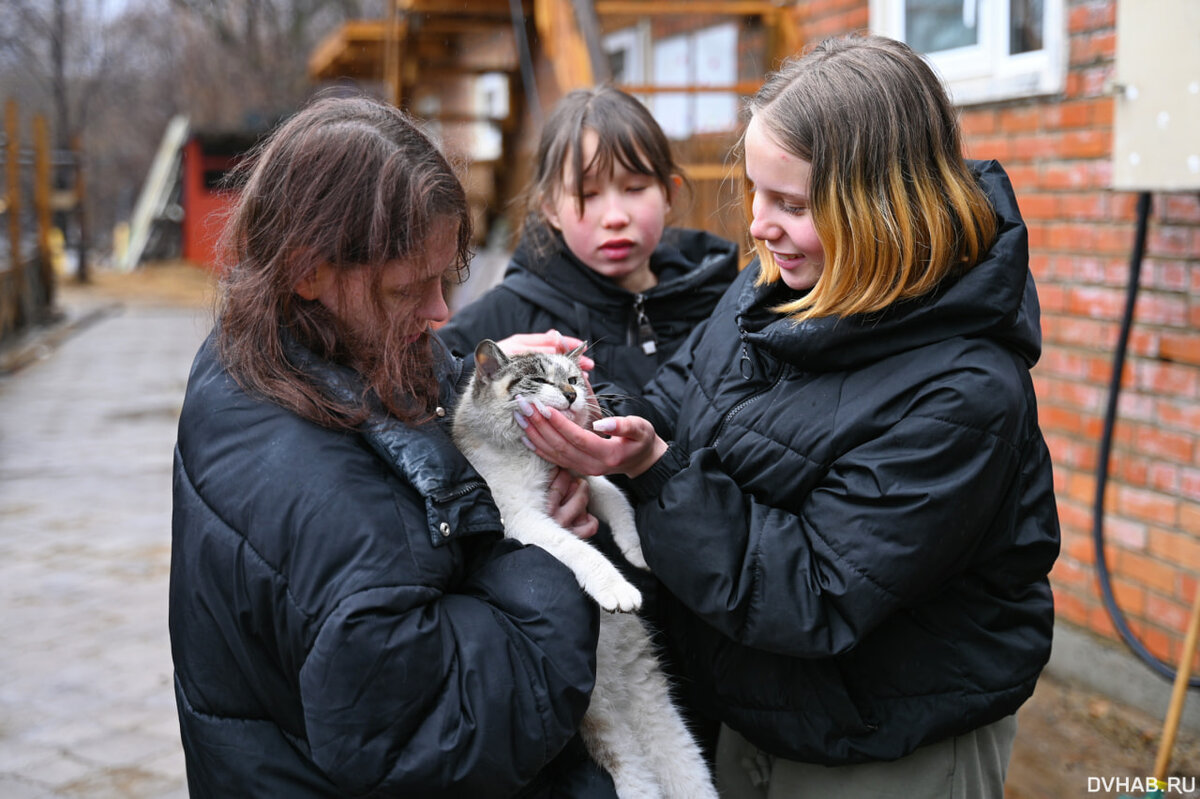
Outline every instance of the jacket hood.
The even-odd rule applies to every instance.
[[[722,292],[737,271],[737,247],[734,243],[704,231],[667,227],[662,239],[651,255],[651,268],[659,278],[659,284],[642,294],[648,300],[670,297],[674,304],[702,287],[713,287]],[[522,236],[505,273],[505,280],[521,273],[552,285],[559,292],[592,308],[625,313],[635,295],[591,270],[570,252],[559,233],[554,231],[555,246],[551,252],[539,252],[531,235]]]
[[[1040,313],[1035,284],[1028,266],[1028,237],[1009,178],[996,161],[970,163],[998,218],[997,239],[982,260],[959,277],[948,278],[926,296],[900,302],[878,313],[815,319],[796,324],[771,309],[797,295],[780,282],[762,287],[753,284],[760,267],[756,260],[737,283],[737,310],[739,331],[743,339],[777,358],[813,370],[829,371],[850,369],[902,352],[954,337],[986,337],[1020,354],[1031,367],[1041,353]]]

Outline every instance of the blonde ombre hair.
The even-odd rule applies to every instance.
[[[827,40],[770,75],[748,106],[775,144],[810,163],[809,211],[825,254],[824,270],[810,293],[777,309],[799,320],[880,311],[895,302],[927,294],[949,275],[971,268],[988,252],[997,232],[995,212],[965,163],[956,113],[937,75],[917,53],[901,42],[878,36],[854,36]],[[778,282],[781,272],[761,240],[755,242],[761,265],[759,284]]]

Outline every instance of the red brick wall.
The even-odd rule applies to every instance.
[[[999,159],[1009,171],[1030,231],[1031,265],[1038,281],[1045,347],[1035,373],[1042,424],[1052,452],[1063,533],[1063,552],[1052,575],[1059,618],[1113,639],[1117,636],[1099,597],[1091,532],[1097,459],[1109,378],[1134,238],[1135,194],[1110,190],[1114,101],[1105,89],[1115,67],[1115,0],[1066,0],[1070,66],[1062,95],[968,107],[961,114],[969,157]],[[1116,595],[1134,631],[1154,654],[1176,663],[1200,569],[1200,196],[1194,194],[1155,194],[1106,492],[1106,541]],[[806,41],[867,26],[867,3],[856,0],[816,0],[796,5],[793,13]]]

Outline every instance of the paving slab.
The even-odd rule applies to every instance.
[[[190,362],[210,323],[204,309],[110,303],[68,309],[68,318],[28,351],[16,369],[0,376],[0,611],[0,797],[120,797],[130,799],[186,796],[186,779],[173,698],[166,602],[170,556],[171,462],[179,410]]]

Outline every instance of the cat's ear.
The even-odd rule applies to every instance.
[[[477,346],[475,350],[475,362],[476,372],[484,379],[491,380],[504,364],[508,363],[508,359],[495,342],[489,339],[483,339]]]
[[[584,354],[588,346],[587,342],[586,342],[573,349],[566,354],[567,357],[577,362],[580,356]]]

